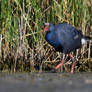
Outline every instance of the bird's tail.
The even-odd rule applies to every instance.
[[[92,41],[92,37],[87,36],[83,36],[82,40],[81,38],[81,43],[83,44],[87,42]]]

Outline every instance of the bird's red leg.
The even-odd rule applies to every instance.
[[[62,59],[60,63],[60,64],[57,65],[55,69],[57,70],[59,68],[63,66],[64,60]]]
[[[59,68],[63,66],[65,55],[63,55],[63,59],[61,60],[60,64],[57,65],[55,69],[57,70]]]
[[[72,60],[71,72],[72,73],[74,73],[74,69],[75,63],[74,58],[72,54],[69,54],[69,55]]]

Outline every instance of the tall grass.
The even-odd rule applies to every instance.
[[[63,22],[66,22],[74,26],[78,29],[81,30],[84,35],[92,36],[92,1],[90,0],[41,0],[0,0],[0,46],[0,70],[3,71],[7,70],[8,71],[14,71],[12,72],[19,71],[37,71],[35,70],[40,68],[39,67],[42,61],[46,61],[44,63],[43,69],[49,69],[53,67],[57,63],[54,61],[59,61],[62,55],[58,55],[52,47],[48,45],[44,39],[44,35],[42,31],[45,22],[51,22],[55,24]],[[90,42],[85,45],[81,51],[77,51],[79,52],[76,54],[79,59],[77,60],[81,62],[76,62],[76,71],[92,71],[92,62],[91,64],[92,58],[92,43]],[[65,68],[68,72],[67,68],[67,64],[66,62]],[[81,53],[80,55],[78,54]],[[50,60],[50,64],[49,62]]]

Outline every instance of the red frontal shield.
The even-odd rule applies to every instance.
[[[43,31],[44,32],[48,30],[48,27],[46,26]]]

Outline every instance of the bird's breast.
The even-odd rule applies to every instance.
[[[62,48],[63,48],[59,41],[57,37],[56,36],[58,35],[52,34],[47,34],[45,38],[48,43],[55,48],[56,51],[62,52]]]

